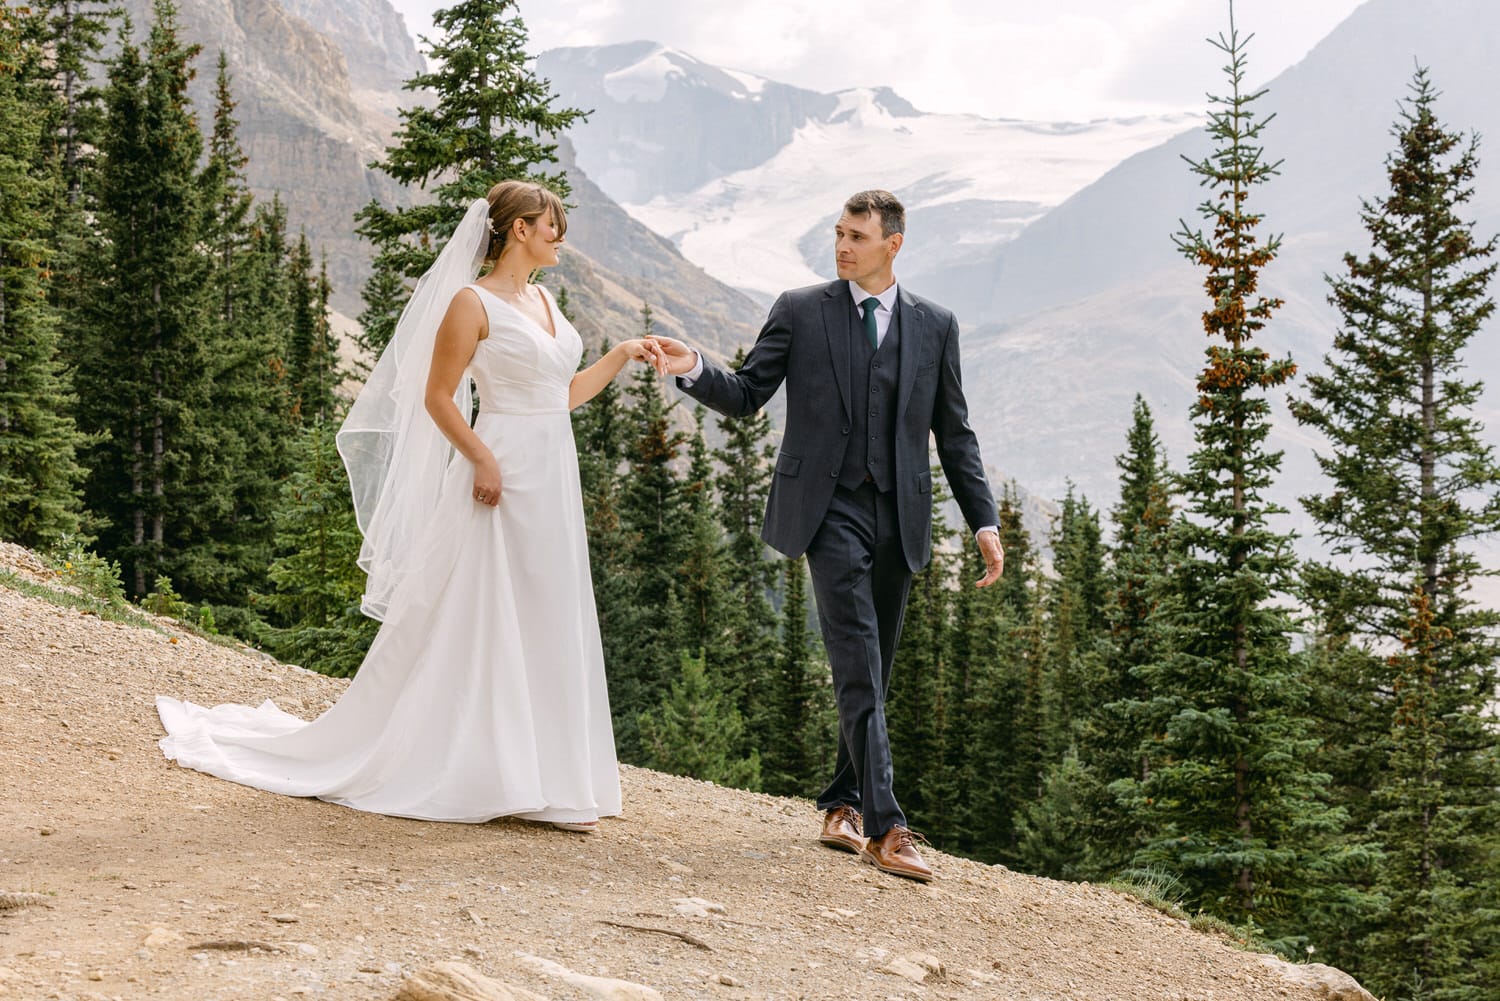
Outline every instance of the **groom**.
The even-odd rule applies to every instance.
[[[817,803],[826,812],[820,842],[859,855],[885,872],[926,882],[932,878],[892,792],[893,770],[886,728],[885,701],[912,575],[930,560],[932,482],[928,446],[931,432],[952,494],[975,535],[987,568],[979,587],[995,583],[1003,569],[997,509],[985,476],[961,384],[957,324],[951,312],[898,286],[892,264],[904,241],[905,209],[891,193],[874,189],[850,197],[834,229],[838,281],[785,292],[777,299],[745,363],[736,373],[722,370],[679,341],[658,337],[683,391],[727,417],[747,416],[761,409],[784,380],[787,386],[787,424],[774,472],[762,538],[788,558],[806,553],[837,703],[840,733],[835,775]]]

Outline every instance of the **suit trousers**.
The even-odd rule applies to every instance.
[[[806,552],[825,649],[830,663],[839,720],[839,741],[834,778],[816,801],[822,811],[844,804],[861,810],[865,836],[878,837],[906,821],[893,793],[893,768],[884,709],[893,662],[912,579],[902,547],[894,492],[880,492],[868,481],[853,490],[837,487],[830,507]]]

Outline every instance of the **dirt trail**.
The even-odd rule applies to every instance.
[[[928,887],[892,878],[815,843],[818,818],[810,802],[733,791],[630,767],[623,770],[626,816],[604,821],[597,836],[572,835],[517,821],[452,826],[373,816],[325,803],[270,795],[179,768],[160,756],[153,695],[166,693],[204,703],[273,699],[292,712],[313,716],[339,696],[343,683],[179,633],[111,623],[0,589],[0,894],[39,895],[0,901],[0,999],[46,999],[383,999],[394,998],[404,972],[451,958],[551,999],[589,996],[542,973],[522,956],[540,957],[578,972],[648,984],[667,998],[969,998],[1199,1001],[1318,998],[1251,955],[1110,890],[1034,878],[928,851],[939,878]],[[0,545],[0,565],[48,575],[20,549]],[[942,975],[893,961],[915,952],[941,960]]]

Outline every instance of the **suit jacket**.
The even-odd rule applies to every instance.
[[[742,368],[729,372],[704,359],[701,377],[681,389],[708,407],[730,417],[746,416],[760,410],[785,380],[787,387],[786,427],[769,494],[762,539],[789,558],[804,553],[828,510],[850,439],[850,407],[865,402],[850,400],[850,340],[864,334],[845,280],[784,292],[776,301]],[[931,546],[931,477],[929,431],[935,436],[938,454],[951,491],[972,530],[999,522],[997,509],[984,472],[976,437],[969,425],[960,371],[958,326],[952,312],[900,287],[897,302],[901,327],[894,455],[895,489],[903,552],[914,573],[929,562]]]

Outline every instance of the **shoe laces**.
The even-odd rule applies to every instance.
[[[860,813],[851,806],[845,804],[836,808],[835,813],[836,819],[849,824],[854,827],[856,831],[862,830],[862,817]]]
[[[895,836],[889,850],[893,852],[898,852],[905,848],[910,848],[915,850],[918,844],[930,846],[930,842],[921,833],[912,831],[906,828],[895,828]]]

